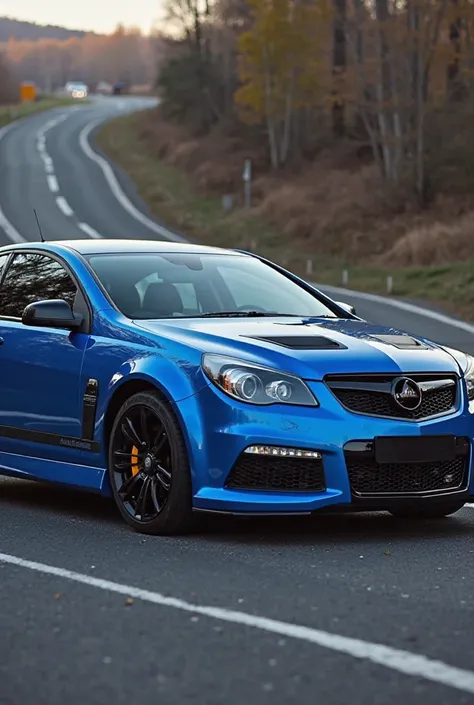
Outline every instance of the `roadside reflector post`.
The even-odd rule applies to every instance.
[[[306,274],[311,275],[313,271],[312,263],[312,259],[308,259],[306,265]]]
[[[256,252],[257,246],[257,241],[254,239],[252,239],[250,243],[250,251],[252,252]]]
[[[387,292],[388,294],[392,294],[393,290],[393,278],[390,274],[388,277],[387,275]]]
[[[342,284],[345,286],[347,286],[349,281],[349,277],[348,270],[346,269],[344,269],[342,273]]]
[[[251,159],[246,159],[245,162],[242,177],[244,184],[244,202],[246,210],[251,208],[252,177],[252,163]]]

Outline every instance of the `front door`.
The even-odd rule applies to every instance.
[[[25,253],[15,253],[6,266],[0,287],[0,451],[79,463],[80,445],[81,432],[82,412],[79,384],[82,361],[89,334],[44,327],[30,327],[22,324],[21,317],[25,306],[34,301],[50,299],[64,299],[74,307],[79,289],[62,262],[53,256],[33,251]]]

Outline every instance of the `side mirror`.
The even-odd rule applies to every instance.
[[[82,325],[83,317],[78,314],[74,314],[70,306],[65,300],[59,299],[53,300],[46,300],[34,302],[26,306],[22,315],[22,323],[27,326],[48,327],[67,329],[77,329]]]
[[[354,306],[351,305],[344,302],[336,301],[335,303],[342,308],[354,315],[356,315],[356,311]]]

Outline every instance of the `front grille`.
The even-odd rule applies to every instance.
[[[243,453],[236,462],[226,482],[226,487],[230,489],[279,491],[292,492],[319,492],[325,490],[325,477],[322,459],[291,458],[251,455]]]
[[[361,414],[417,421],[454,412],[457,402],[458,379],[453,375],[405,375],[423,388],[421,405],[415,410],[403,409],[395,401],[392,391],[392,386],[398,375],[372,375],[332,376],[325,378],[326,383],[342,405],[350,411]],[[446,386],[429,388],[430,384],[436,385],[446,381]]]
[[[467,461],[465,457],[458,457],[452,461],[440,463],[377,464],[374,458],[354,458],[345,456],[352,494],[359,497],[387,494],[411,494],[445,492],[453,491],[461,489],[465,481],[467,466]]]

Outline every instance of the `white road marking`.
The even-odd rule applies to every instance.
[[[226,622],[245,626],[307,642],[356,658],[368,661],[404,674],[420,678],[472,694],[474,694],[474,672],[451,666],[443,662],[396,648],[355,638],[343,636],[312,628],[219,607],[192,604],[181,599],[95,577],[61,568],[23,559],[12,555],[0,553],[0,562],[26,568],[40,573],[47,574],[106,591],[116,593],[165,607],[172,608]]]
[[[336,296],[351,296],[372,302],[390,306],[397,308],[405,312],[416,314],[465,331],[474,335],[474,325],[466,322],[451,318],[447,315],[400,300],[389,299],[378,295],[335,287],[322,284],[314,284],[314,286],[327,291],[330,296],[332,292]]]
[[[473,509],[474,509],[474,503],[468,503],[463,506]]]
[[[91,148],[88,139],[89,135],[94,128],[103,122],[103,120],[98,120],[84,127],[79,136],[79,143],[82,150],[86,156],[97,164],[101,169],[110,189],[117,200],[124,209],[136,220],[161,237],[176,242],[187,242],[187,240],[181,236],[177,235],[166,228],[157,224],[138,210],[131,202],[125,194],[119,184],[112,168],[108,162]]]
[[[48,186],[51,191],[55,193],[59,191],[59,185],[56,176],[53,174],[48,174],[47,177]]]
[[[62,212],[67,216],[69,217],[74,215],[74,213],[72,209],[66,200],[63,196],[58,196],[57,198],[56,196],[56,201],[57,205]]]
[[[86,223],[79,223],[78,226],[80,229],[91,237],[97,239],[103,237],[99,233]]]
[[[27,241],[14,227],[6,217],[0,205],[0,226],[4,231],[7,237],[14,243],[21,243]],[[0,142],[6,135],[6,134],[18,124],[17,122],[14,122],[0,129]]]

